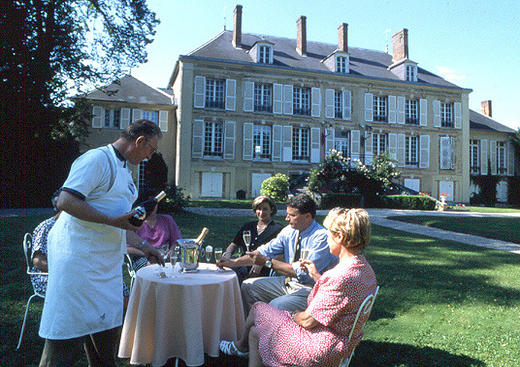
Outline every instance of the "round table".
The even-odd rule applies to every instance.
[[[198,273],[184,273],[174,270],[169,263],[164,268],[157,265],[152,265],[142,268],[137,272],[124,321],[118,355],[122,358],[130,358],[130,364],[145,364],[150,363],[154,366],[162,366],[172,357],[183,359],[188,366],[198,366],[204,364],[204,353],[216,358],[219,353],[218,347],[220,340],[238,340],[243,330],[245,321],[240,289],[235,272],[228,270],[218,270],[214,264],[199,263]],[[165,279],[159,275],[163,271],[166,275]]]

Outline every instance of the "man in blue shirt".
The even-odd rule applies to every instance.
[[[300,268],[300,258],[306,253],[306,258],[314,262],[318,271],[322,273],[337,264],[338,259],[330,253],[327,241],[327,230],[314,220],[316,212],[316,205],[313,199],[307,195],[301,194],[288,199],[286,220],[289,224],[270,242],[261,246],[256,250],[236,259],[221,259],[217,266],[235,267],[239,266],[262,265],[275,270],[281,276],[254,278],[246,279],[242,284],[241,290],[246,314],[254,303],[258,301],[266,302],[279,309],[292,312],[305,310],[307,306],[307,297],[315,283],[305,271]]]

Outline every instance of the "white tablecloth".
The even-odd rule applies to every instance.
[[[145,364],[150,363],[154,366],[162,366],[172,357],[182,358],[188,366],[198,366],[204,364],[204,353],[216,358],[219,353],[218,345],[221,340],[235,340],[239,338],[243,330],[245,322],[240,290],[236,275],[232,270],[218,271],[215,265],[201,263],[197,273],[185,273],[175,272],[168,263],[165,269],[156,265],[144,267],[137,272],[123,326],[119,351],[119,358],[130,358],[130,364]],[[158,274],[163,269],[168,278],[160,278]]]

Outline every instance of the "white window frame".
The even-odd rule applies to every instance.
[[[257,112],[266,112],[273,113],[273,85],[266,83],[254,83],[253,97],[254,111]]]
[[[408,64],[405,69],[405,77],[406,81],[410,81],[415,82],[417,81],[417,66]]]
[[[480,148],[480,140],[476,139],[471,139],[470,142],[470,154],[469,152],[470,158],[470,173],[475,175],[475,174],[479,175],[481,171],[480,162],[481,157]]]
[[[343,113],[344,105],[343,101],[344,97],[343,96],[343,91],[339,90],[334,90],[334,118],[338,119],[342,119],[344,118]]]
[[[347,158],[350,157],[350,141],[351,137],[350,136],[350,132],[346,130],[336,130],[334,133],[334,149],[342,153],[343,157]]]
[[[142,119],[145,119],[154,122],[157,126],[159,123],[159,111],[147,110],[143,110],[142,113]]]
[[[373,97],[373,121],[376,122],[388,122],[388,96],[382,96],[376,95],[374,96]]]
[[[120,108],[117,108],[113,109],[104,109],[103,123],[103,127],[105,128],[112,129],[119,129],[121,125],[121,110]]]
[[[271,59],[272,47],[268,45],[259,45],[258,48],[258,63],[267,64],[271,64]]]
[[[216,79],[206,78],[205,91],[205,108],[225,109],[226,101],[226,79]]]
[[[507,173],[507,160],[505,144],[503,141],[497,141],[496,144],[496,160],[497,174],[500,175],[506,175]]]
[[[253,160],[256,161],[270,161],[271,159],[272,133],[272,127],[268,125],[259,124],[253,124]],[[260,146],[260,151],[256,150]]]
[[[405,122],[406,124],[415,125],[419,125],[419,101],[415,99],[406,99],[405,102]]]
[[[418,167],[419,163],[419,154],[418,156],[419,141],[418,136],[406,135],[405,138],[405,167]]]
[[[337,73],[341,73],[343,74],[348,73],[348,71],[347,64],[348,60],[347,56],[341,55],[336,55],[335,60],[335,70]]]
[[[310,159],[310,129],[306,127],[292,127],[292,160],[298,162],[308,162]]]
[[[388,138],[387,134],[383,134],[373,133],[372,136],[372,153],[374,157],[388,151]],[[384,150],[380,150],[383,146]]]
[[[204,121],[203,140],[203,157],[211,159],[222,159],[224,154],[224,123],[221,121]]]
[[[301,87],[293,86],[293,114],[297,115],[310,116],[311,114],[311,88],[305,87]]]
[[[454,128],[454,104],[452,103],[442,103],[441,101],[440,106],[440,111],[441,127],[446,128]]]

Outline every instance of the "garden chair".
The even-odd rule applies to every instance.
[[[134,279],[135,281],[136,272],[134,269],[132,260],[129,254],[127,254],[129,253],[125,254],[125,260],[126,258],[125,264],[127,268],[128,273],[130,277],[130,292],[132,291],[133,285]]]
[[[23,249],[25,258],[26,266],[26,273],[30,276],[34,274],[44,275],[48,275],[48,273],[31,272],[32,263],[31,259],[32,247],[32,236],[30,233],[26,233],[23,240]],[[39,297],[43,299],[45,298],[45,295],[40,293],[33,287],[33,294],[29,298],[27,302],[26,307],[25,313],[21,329],[18,344],[15,350],[19,350],[22,340],[26,323],[27,316],[29,307],[31,300],[35,297]]]
[[[379,290],[379,286],[377,286],[375,292],[366,297],[359,308],[350,333],[348,339],[348,343],[350,343],[353,334],[359,319],[361,315],[366,316],[365,322],[368,321],[372,308]],[[339,367],[348,367],[354,355],[355,347],[347,358],[346,356],[340,363]],[[363,330],[364,325],[360,326]]]

